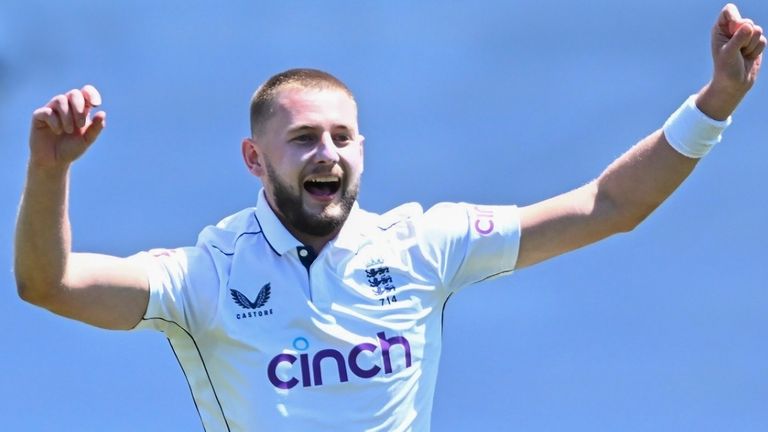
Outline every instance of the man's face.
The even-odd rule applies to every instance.
[[[363,137],[358,133],[356,104],[345,92],[334,89],[310,89],[295,87],[286,87],[279,92],[275,102],[274,113],[266,123],[261,133],[253,138],[253,144],[257,150],[262,169],[259,173],[271,206],[286,225],[296,231],[318,237],[324,237],[335,233],[345,221],[357,197],[363,166]]]

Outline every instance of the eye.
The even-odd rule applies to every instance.
[[[306,133],[308,134],[302,134],[295,137],[291,139],[291,142],[304,145],[305,144],[311,144],[315,142],[315,136],[312,134]]]
[[[348,134],[342,133],[334,135],[334,141],[336,142],[337,146],[343,146],[348,144],[352,142],[353,141],[352,137]]]

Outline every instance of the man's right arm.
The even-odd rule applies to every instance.
[[[132,260],[97,254],[71,253],[71,231],[68,213],[68,183],[71,163],[81,156],[96,139],[105,125],[105,112],[98,112],[91,118],[90,109],[101,104],[101,98],[97,90],[89,85],[80,90],[73,90],[64,95],[57,95],[47,104],[34,112],[30,135],[30,160],[17,223],[15,245],[15,275],[19,294],[24,300],[50,310],[54,313],[104,328],[115,329],[131,329],[141,320],[148,304],[149,287],[146,271]]]

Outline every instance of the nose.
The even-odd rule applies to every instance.
[[[326,132],[322,135],[321,139],[317,145],[315,156],[316,161],[319,163],[323,163],[334,164],[339,162],[339,156],[338,149],[331,136],[331,134]]]

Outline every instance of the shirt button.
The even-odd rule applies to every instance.
[[[300,249],[299,251],[299,255],[302,257],[307,257],[308,253],[309,252],[305,249]]]

